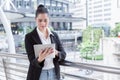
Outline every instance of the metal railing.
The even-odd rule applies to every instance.
[[[69,40],[73,39],[73,40],[78,37],[81,37],[82,35],[82,31],[78,30],[73,30],[67,31],[63,30],[65,31],[55,31],[59,36],[61,40]]]
[[[1,58],[0,62],[1,66],[0,64],[0,80],[17,80],[15,79],[20,80],[26,80],[27,72],[29,63],[26,55],[20,54],[14,54],[0,53],[0,58],[1,56],[0,60]],[[120,75],[120,68],[107,66],[93,64],[83,63],[79,63],[75,62],[65,61],[61,66],[76,68],[81,69],[81,68],[84,69],[97,71],[106,73],[110,73]],[[63,77],[66,76],[73,77],[75,79],[91,80],[100,80],[98,79],[89,77],[81,76],[76,75],[67,73],[65,72],[61,72],[61,73]],[[16,62],[19,61],[20,59],[21,63],[19,62],[20,63]],[[24,65],[22,62],[22,61],[25,63]],[[14,60],[15,58],[16,60]]]

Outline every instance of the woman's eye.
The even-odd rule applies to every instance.
[[[42,20],[39,20],[39,22],[42,22]]]
[[[46,18],[44,21],[45,22],[47,22]]]

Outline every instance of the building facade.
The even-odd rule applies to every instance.
[[[33,13],[34,14],[36,9],[39,4],[43,4],[44,6],[48,8],[50,16],[51,17],[55,17],[59,18],[66,17],[67,18],[72,16],[71,12],[70,14],[69,11],[69,3],[66,1],[52,0],[13,0],[14,5],[15,5],[20,12],[27,13]],[[65,22],[57,21],[59,22],[53,21],[51,21],[50,24],[53,28],[55,30],[65,30],[72,29],[72,22]]]
[[[17,20],[13,21],[11,21],[13,26],[14,25],[21,27],[24,26],[29,26],[33,27],[33,26],[35,27],[36,25],[34,20],[35,13],[35,9],[36,10],[38,5],[41,4],[42,4],[46,7],[48,8],[51,21],[50,19],[50,26],[55,30],[72,30],[72,22],[71,17],[73,20],[72,15],[73,14],[69,12],[69,1],[57,0],[11,0],[13,4],[14,4],[18,11],[19,12],[24,14],[28,14],[26,15],[30,14],[34,15],[33,17],[32,15],[32,18],[27,20],[23,19],[18,21]],[[0,4],[1,4],[5,2],[4,0],[0,0]],[[13,8],[9,9],[12,10],[12,9]],[[62,19],[63,18],[65,19]]]
[[[70,5],[70,9],[71,7],[70,12],[73,13],[71,12],[75,13],[72,15],[75,17],[79,17],[83,18],[81,17],[86,18],[86,4],[85,6],[86,2],[85,0],[75,0],[74,4]],[[85,29],[86,27],[86,20],[83,21],[73,22],[73,26],[75,26],[72,28],[77,29]]]
[[[78,15],[87,14],[84,16],[88,19],[86,19],[87,21],[88,22],[84,23],[79,22],[84,25],[86,24],[88,25],[86,26],[91,25],[95,27],[107,27],[114,28],[116,23],[120,22],[120,14],[119,16],[120,10],[120,1],[118,0],[81,0],[79,3],[77,2],[74,4],[79,5],[80,9],[79,7],[78,10],[74,11],[76,12],[75,16],[80,16]],[[83,11],[84,9],[84,7],[86,7],[85,11]],[[80,14],[77,14],[78,13]]]

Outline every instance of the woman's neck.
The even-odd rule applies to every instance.
[[[48,36],[48,32],[47,28],[43,28],[45,29],[39,29],[44,35],[46,39]]]
[[[39,27],[39,29],[42,33],[46,33],[47,32],[47,28],[41,29]]]

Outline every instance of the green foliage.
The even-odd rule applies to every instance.
[[[23,27],[18,27],[18,31],[21,32],[23,31]]]
[[[96,42],[90,43],[92,42],[86,41],[88,42],[81,43],[80,49],[82,50],[80,50],[81,54],[85,54],[83,53],[89,54],[94,53],[94,50],[97,50],[99,46],[100,45]]]
[[[102,54],[100,55],[96,55],[94,56],[94,60],[103,60],[103,55]],[[87,57],[83,55],[81,56],[86,59],[91,60],[93,59],[93,56],[92,55],[88,55]]]
[[[83,31],[83,43],[87,41],[89,42],[91,39],[91,32],[90,32],[92,29],[93,28],[89,26],[88,28]]]
[[[102,29],[100,28],[94,28],[89,26],[88,28],[87,26],[87,29],[83,31],[83,41],[78,47],[80,48],[80,52],[81,54],[86,56],[86,59],[88,55],[94,55],[97,50],[98,50],[99,46],[99,41],[103,34],[102,33]]]
[[[54,31],[54,28],[51,26],[49,26],[49,29],[52,31]]]
[[[93,28],[89,26],[86,30],[83,31],[83,43],[87,41],[89,42],[90,41],[91,42],[99,42],[99,40],[102,36],[102,29],[100,28]],[[93,41],[92,40],[92,34],[93,36]]]
[[[111,30],[111,36],[113,37],[117,37],[118,36],[118,32],[120,32],[120,23],[116,24],[116,27],[115,28]]]
[[[33,29],[31,26],[28,26],[26,30],[27,33],[31,32]]]
[[[102,38],[103,34],[102,29],[100,28],[98,29],[93,29],[94,35],[94,42],[99,43],[100,38]]]

